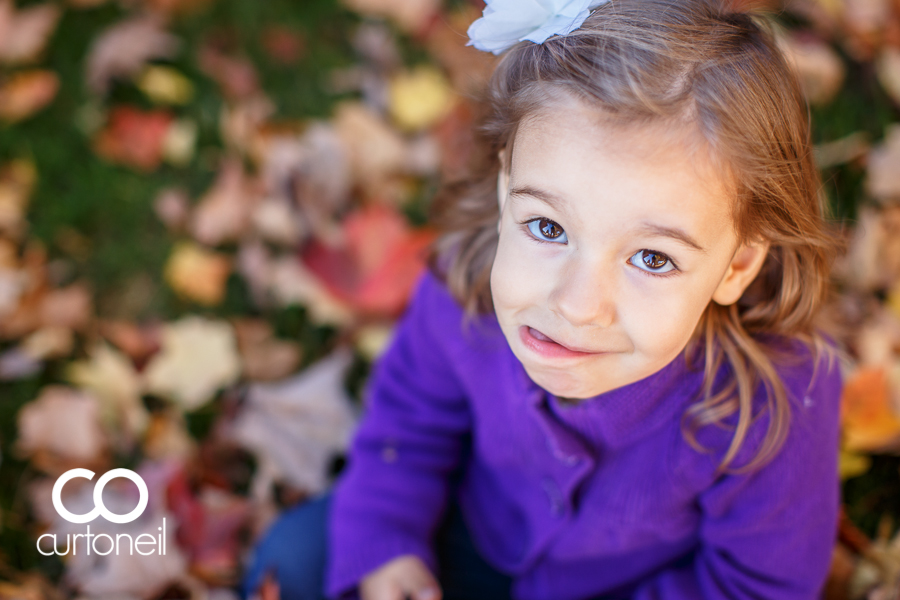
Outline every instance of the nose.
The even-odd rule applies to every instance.
[[[600,260],[587,260],[583,258],[572,258],[562,270],[553,288],[549,299],[550,309],[560,315],[573,326],[607,328],[616,321],[616,279],[609,269],[604,267]]]

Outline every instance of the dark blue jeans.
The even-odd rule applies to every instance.
[[[327,600],[323,590],[327,543],[327,519],[332,496],[330,492],[306,501],[282,514],[269,529],[255,548],[242,585],[242,594],[245,599],[257,588],[266,572],[273,571],[280,587],[281,600]],[[445,518],[435,535],[435,549],[440,572],[436,575],[442,587],[444,600],[509,600],[512,578],[495,570],[483,560],[472,543],[457,503],[451,500]]]

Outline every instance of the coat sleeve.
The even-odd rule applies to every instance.
[[[366,573],[402,554],[416,554],[437,575],[437,564],[431,539],[445,509],[449,490],[449,474],[458,467],[471,424],[468,402],[446,352],[446,338],[455,334],[461,310],[440,282],[427,270],[415,288],[410,303],[398,322],[387,349],[374,366],[369,381],[363,415],[350,446],[345,467],[334,486],[328,525],[328,551],[325,591],[329,597],[355,598],[359,582]]]
[[[699,545],[691,564],[658,572],[636,588],[633,600],[677,600],[722,599],[819,600],[827,576],[837,535],[840,487],[837,463],[839,438],[839,404],[842,384],[839,360],[823,365],[811,387],[809,369],[792,384],[785,380],[789,395],[793,392],[791,429],[782,450],[772,462],[752,474],[723,476],[700,496],[698,501],[702,516]]]

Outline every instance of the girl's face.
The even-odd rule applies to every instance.
[[[571,99],[565,109],[547,112],[519,127],[508,176],[502,168],[497,186],[500,206],[499,243],[491,274],[492,297],[498,321],[511,348],[534,382],[559,397],[588,398],[642,379],[665,367],[684,349],[710,300],[725,305],[735,302],[757,274],[766,255],[768,244],[738,246],[731,216],[733,193],[702,152],[691,153],[687,144],[661,134],[663,130],[613,128],[600,124],[580,102]]]

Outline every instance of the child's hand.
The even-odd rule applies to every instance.
[[[413,600],[441,600],[442,592],[438,583],[426,565],[416,555],[403,555],[389,561],[380,567],[372,571],[361,580],[360,587],[361,600],[405,600],[409,598]]]

